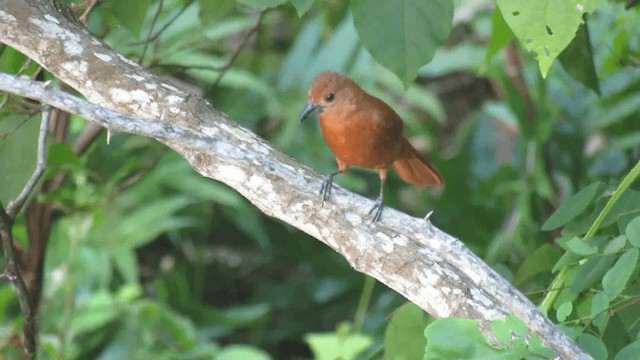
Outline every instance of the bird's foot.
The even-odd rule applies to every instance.
[[[372,217],[371,223],[375,223],[379,220],[382,213],[384,207],[383,198],[384,197],[380,196],[376,199],[376,201],[374,205],[371,209],[368,214],[371,215],[373,214],[373,219]]]
[[[321,196],[321,206],[323,206],[325,201],[329,198],[331,191],[333,179],[334,174],[330,174],[325,176],[321,187],[319,193]]]

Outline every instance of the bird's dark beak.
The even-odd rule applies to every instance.
[[[322,112],[323,111],[323,107],[321,105],[317,105],[311,102],[307,102],[307,103],[301,114],[299,118],[299,123],[303,122],[306,119]]]

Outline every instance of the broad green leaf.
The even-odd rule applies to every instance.
[[[602,340],[592,335],[587,333],[583,333],[578,337],[577,341],[581,348],[591,355],[592,355],[595,360],[607,360],[608,353],[605,345]]]
[[[528,50],[532,52],[538,62],[542,76],[546,77],[548,71],[556,57],[567,47],[574,37],[579,26],[583,21],[583,14],[593,12],[604,0],[588,0],[582,1],[568,0],[546,1],[512,0],[498,0],[497,3],[505,20],[516,36]]]
[[[601,183],[597,182],[591,184],[565,200],[543,225],[542,230],[546,231],[555,229],[566,224],[585,211],[585,210],[597,193]]]
[[[635,218],[627,225],[625,232],[627,238],[632,245],[636,247],[640,247],[640,216],[639,216]]]
[[[529,256],[527,256],[515,275],[516,283],[520,284],[534,276],[535,276],[541,273],[550,272],[554,265],[559,259],[561,255],[558,248],[550,244],[544,244],[539,247]]]
[[[387,326],[384,339],[384,358],[389,360],[416,359],[421,359],[423,358],[427,341],[423,334],[426,326],[426,317],[424,311],[412,303],[407,303],[395,311]]]
[[[607,311],[609,307],[609,299],[607,295],[602,291],[598,291],[593,297],[591,303],[591,310],[590,315],[595,325],[599,326],[606,323],[606,320],[608,315]]]
[[[597,247],[591,244],[585,240],[579,237],[572,237],[566,244],[567,249],[576,254],[586,256],[594,254],[598,251]]]
[[[610,268],[615,258],[613,255],[604,255],[602,256],[596,256],[589,259],[583,264],[579,265],[576,275],[573,281],[570,285],[570,289],[575,293],[579,293],[593,286],[601,280],[604,275]]]
[[[480,330],[476,321],[470,319],[450,318],[441,318],[428,325],[425,331],[427,342],[425,360],[438,359],[477,359],[481,358],[492,359],[508,359],[521,358],[523,354],[513,354],[518,350],[494,348],[490,345]]]
[[[294,6],[299,17],[301,17],[310,9],[314,2],[314,0],[289,0],[292,5]]]
[[[491,328],[492,332],[500,342],[507,345],[511,343],[514,335],[524,337],[528,336],[528,328],[520,318],[513,314],[509,314],[506,318],[502,319],[495,320],[491,322]]]
[[[235,4],[235,0],[199,0],[199,16],[201,24],[205,25],[209,24],[212,20],[221,18],[228,13],[234,8]]]
[[[370,336],[358,333],[352,333],[340,328],[334,333],[312,333],[304,335],[304,340],[310,347],[314,355],[314,359],[319,360],[329,360],[342,359],[346,360],[355,359],[357,355],[361,353],[366,349],[373,344],[373,340]]]
[[[140,31],[144,22],[146,14],[151,2],[150,0],[128,1],[130,0],[113,0],[109,2],[113,14],[119,21],[134,37],[138,38],[140,35]]]
[[[571,77],[585,86],[593,90],[596,94],[600,95],[600,90],[599,81],[596,72],[588,27],[586,23],[580,25],[574,39],[560,55],[559,59],[564,69]]]
[[[287,2],[287,0],[236,0],[237,2],[242,4],[253,8],[260,11],[263,11],[270,8],[274,8]]]
[[[626,346],[620,351],[615,356],[614,360],[637,360],[638,356],[640,352],[640,340],[635,340],[635,341]]]
[[[501,11],[496,7],[493,12],[492,19],[492,29],[491,38],[488,45],[487,49],[486,60],[487,62],[501,49],[506,46],[513,37],[513,33],[505,21]]]
[[[422,1],[418,0],[351,0],[351,8],[355,26],[363,45],[377,61],[397,75],[407,88],[415,79],[421,66],[427,64],[433,57],[436,51],[446,40],[451,30],[453,13],[453,4],[451,0]]]
[[[606,254],[614,254],[618,252],[623,249],[626,244],[627,237],[623,236],[625,235],[620,235],[610,240],[604,249],[603,253]]]
[[[624,289],[637,264],[639,252],[638,248],[632,248],[626,252],[617,260],[615,264],[605,275],[602,280],[602,284],[604,291],[611,300],[615,299]]]
[[[560,305],[556,311],[556,317],[559,322],[564,322],[568,316],[572,313],[573,309],[573,304],[570,302],[565,302]]]

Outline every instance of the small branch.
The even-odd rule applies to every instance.
[[[0,277],[7,279],[13,283],[17,293],[20,307],[24,317],[23,333],[24,335],[24,359],[33,359],[35,355],[36,345],[36,323],[32,307],[32,303],[30,295],[16,261],[12,235],[11,233],[13,224],[12,219],[0,203],[0,234],[5,260],[5,268]]]
[[[36,167],[33,173],[25,186],[19,195],[15,200],[10,202],[7,208],[7,213],[9,217],[13,219],[21,209],[41,177],[45,170],[46,166],[46,141],[52,109],[49,105],[45,105],[42,114],[42,119],[39,133],[38,144],[38,153]]]
[[[13,128],[6,131],[7,132],[0,133],[0,139],[4,139],[16,131],[24,125],[30,118],[30,116],[25,116],[24,120],[23,120],[14,127]],[[8,93],[6,99],[10,98],[9,97],[9,94]],[[2,108],[2,104],[0,104],[0,109]]]
[[[152,41],[152,36],[153,29],[157,22],[164,5],[164,0],[159,0],[158,6],[151,23],[149,27],[149,32],[147,38],[144,42],[143,41],[144,45],[140,55],[138,59],[138,63],[142,63],[148,49],[149,45]],[[168,23],[170,24],[178,17],[174,17],[174,19]],[[179,11],[178,16],[182,13]],[[166,29],[164,26],[162,30]],[[160,31],[158,34],[162,33]],[[186,7],[181,8],[185,9]]]
[[[78,19],[82,24],[87,25],[87,21],[89,21],[89,15],[91,15],[91,11],[93,11],[93,8],[97,5],[99,0],[89,0],[85,1],[84,6],[86,7],[84,11],[80,16]]]
[[[145,44],[154,41],[172,24],[181,16],[192,3],[194,1],[188,1],[173,18],[170,19],[162,28],[158,30],[155,34],[151,35],[144,40],[136,42],[131,42],[127,44],[131,46]]]
[[[259,28],[264,18],[265,11],[261,11],[256,22],[247,32],[238,46],[226,62],[220,69],[218,75],[213,83],[210,87],[210,91],[211,90],[218,86],[218,85],[224,76],[227,70],[232,67],[239,55],[241,51],[253,34],[255,34]]]

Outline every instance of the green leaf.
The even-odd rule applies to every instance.
[[[576,36],[562,53],[560,54],[559,59],[564,69],[571,77],[585,86],[593,90],[596,94],[601,95],[599,81],[596,72],[588,28],[587,24],[581,24],[576,32]]]
[[[591,184],[565,200],[543,225],[542,230],[547,231],[552,230],[566,224],[585,211],[585,210],[597,193],[601,183],[597,182]]]
[[[640,216],[633,218],[627,226],[625,230],[625,234],[631,245],[636,247],[640,247]]]
[[[560,257],[560,250],[556,247],[550,244],[544,244],[537,248],[531,255],[526,257],[523,263],[515,275],[516,283],[521,284],[531,278],[541,273],[549,272]]]
[[[424,311],[416,305],[412,303],[407,303],[394,312],[392,317],[387,326],[384,339],[384,359],[394,360],[409,359],[422,359],[424,355],[427,341],[423,334],[426,326],[426,317]]]
[[[235,4],[235,0],[218,0],[214,1],[210,0],[199,0],[199,16],[201,25],[205,25],[209,24],[212,20],[221,18],[228,13],[234,8]]]
[[[442,318],[436,320],[427,327],[425,331],[427,342],[425,360],[438,359],[477,359],[481,358],[494,359],[509,359],[520,358],[523,356],[515,356],[510,350],[495,348],[490,345],[480,330],[476,321],[470,319],[452,318]]]
[[[597,247],[591,244],[583,239],[579,237],[572,237],[566,244],[567,249],[574,253],[579,255],[586,256],[594,254],[598,251]]]
[[[135,37],[138,38],[145,19],[146,13],[150,5],[150,0],[128,1],[130,0],[112,0],[110,4],[114,17],[118,19],[121,24]]]
[[[492,31],[491,38],[487,47],[486,62],[490,61],[497,52],[508,44],[514,36],[513,33],[505,21],[501,11],[496,7],[493,12],[492,19]]]
[[[528,50],[532,52],[538,62],[542,76],[546,77],[548,71],[556,57],[566,48],[574,37],[579,26],[583,21],[583,14],[593,12],[604,0],[566,1],[568,0],[556,1],[503,0],[498,0],[497,3],[505,20],[516,36]]]
[[[263,11],[270,8],[274,8],[287,2],[287,0],[236,0],[237,2],[242,4],[253,8],[260,11]]]
[[[577,341],[581,348],[585,350],[588,353],[592,355],[595,360],[606,360],[608,355],[607,349],[602,341],[598,338],[590,334],[584,333],[578,337]]]
[[[373,339],[367,335],[356,333],[350,333],[347,329],[339,327],[335,333],[311,333],[304,336],[305,341],[310,347],[314,355],[314,359],[319,360],[329,360],[342,359],[346,360],[355,359],[357,355],[361,353],[366,349],[373,344]]]
[[[314,0],[289,0],[292,5],[294,6],[299,17],[301,17],[310,9],[314,2]]]
[[[564,322],[568,316],[572,313],[573,309],[573,304],[570,302],[565,302],[560,305],[556,311],[556,317],[559,322]]]
[[[271,358],[269,354],[262,350],[258,348],[248,345],[231,345],[226,347],[218,353],[215,357],[216,360],[270,360]]]
[[[69,330],[72,333],[77,335],[93,331],[105,326],[118,318],[122,312],[122,308],[117,305],[111,294],[104,291],[93,293],[87,302],[77,307],[74,311]]]
[[[616,237],[609,241],[603,251],[604,254],[614,254],[618,252],[623,249],[626,244],[627,237],[623,236],[625,235],[621,235]]]
[[[637,360],[638,355],[640,352],[640,339],[639,339],[626,346],[620,351],[615,356],[614,360]]]
[[[639,252],[638,248],[632,248],[626,252],[617,260],[615,264],[605,275],[602,280],[602,284],[604,291],[611,300],[615,299],[624,289],[637,264]]]
[[[599,282],[604,275],[610,268],[615,258],[613,255],[604,255],[590,258],[583,264],[579,265],[576,275],[573,282],[570,286],[571,291],[575,293],[579,293],[586,289],[587,289]]]
[[[593,297],[591,303],[591,311],[590,315],[595,325],[599,326],[606,323],[608,315],[607,311],[609,307],[609,299],[605,293],[599,290]]]
[[[416,0],[352,0],[351,7],[355,26],[363,45],[377,61],[397,75],[407,88],[415,79],[421,66],[429,62],[433,57],[436,51],[446,40],[451,30],[453,13],[453,4],[451,0],[424,1]]]
[[[523,338],[527,336],[528,329],[526,325],[520,318],[513,314],[509,314],[506,318],[502,319],[495,320],[491,322],[491,329],[493,333],[500,342],[506,345],[510,344],[513,340],[513,336],[514,334]]]

